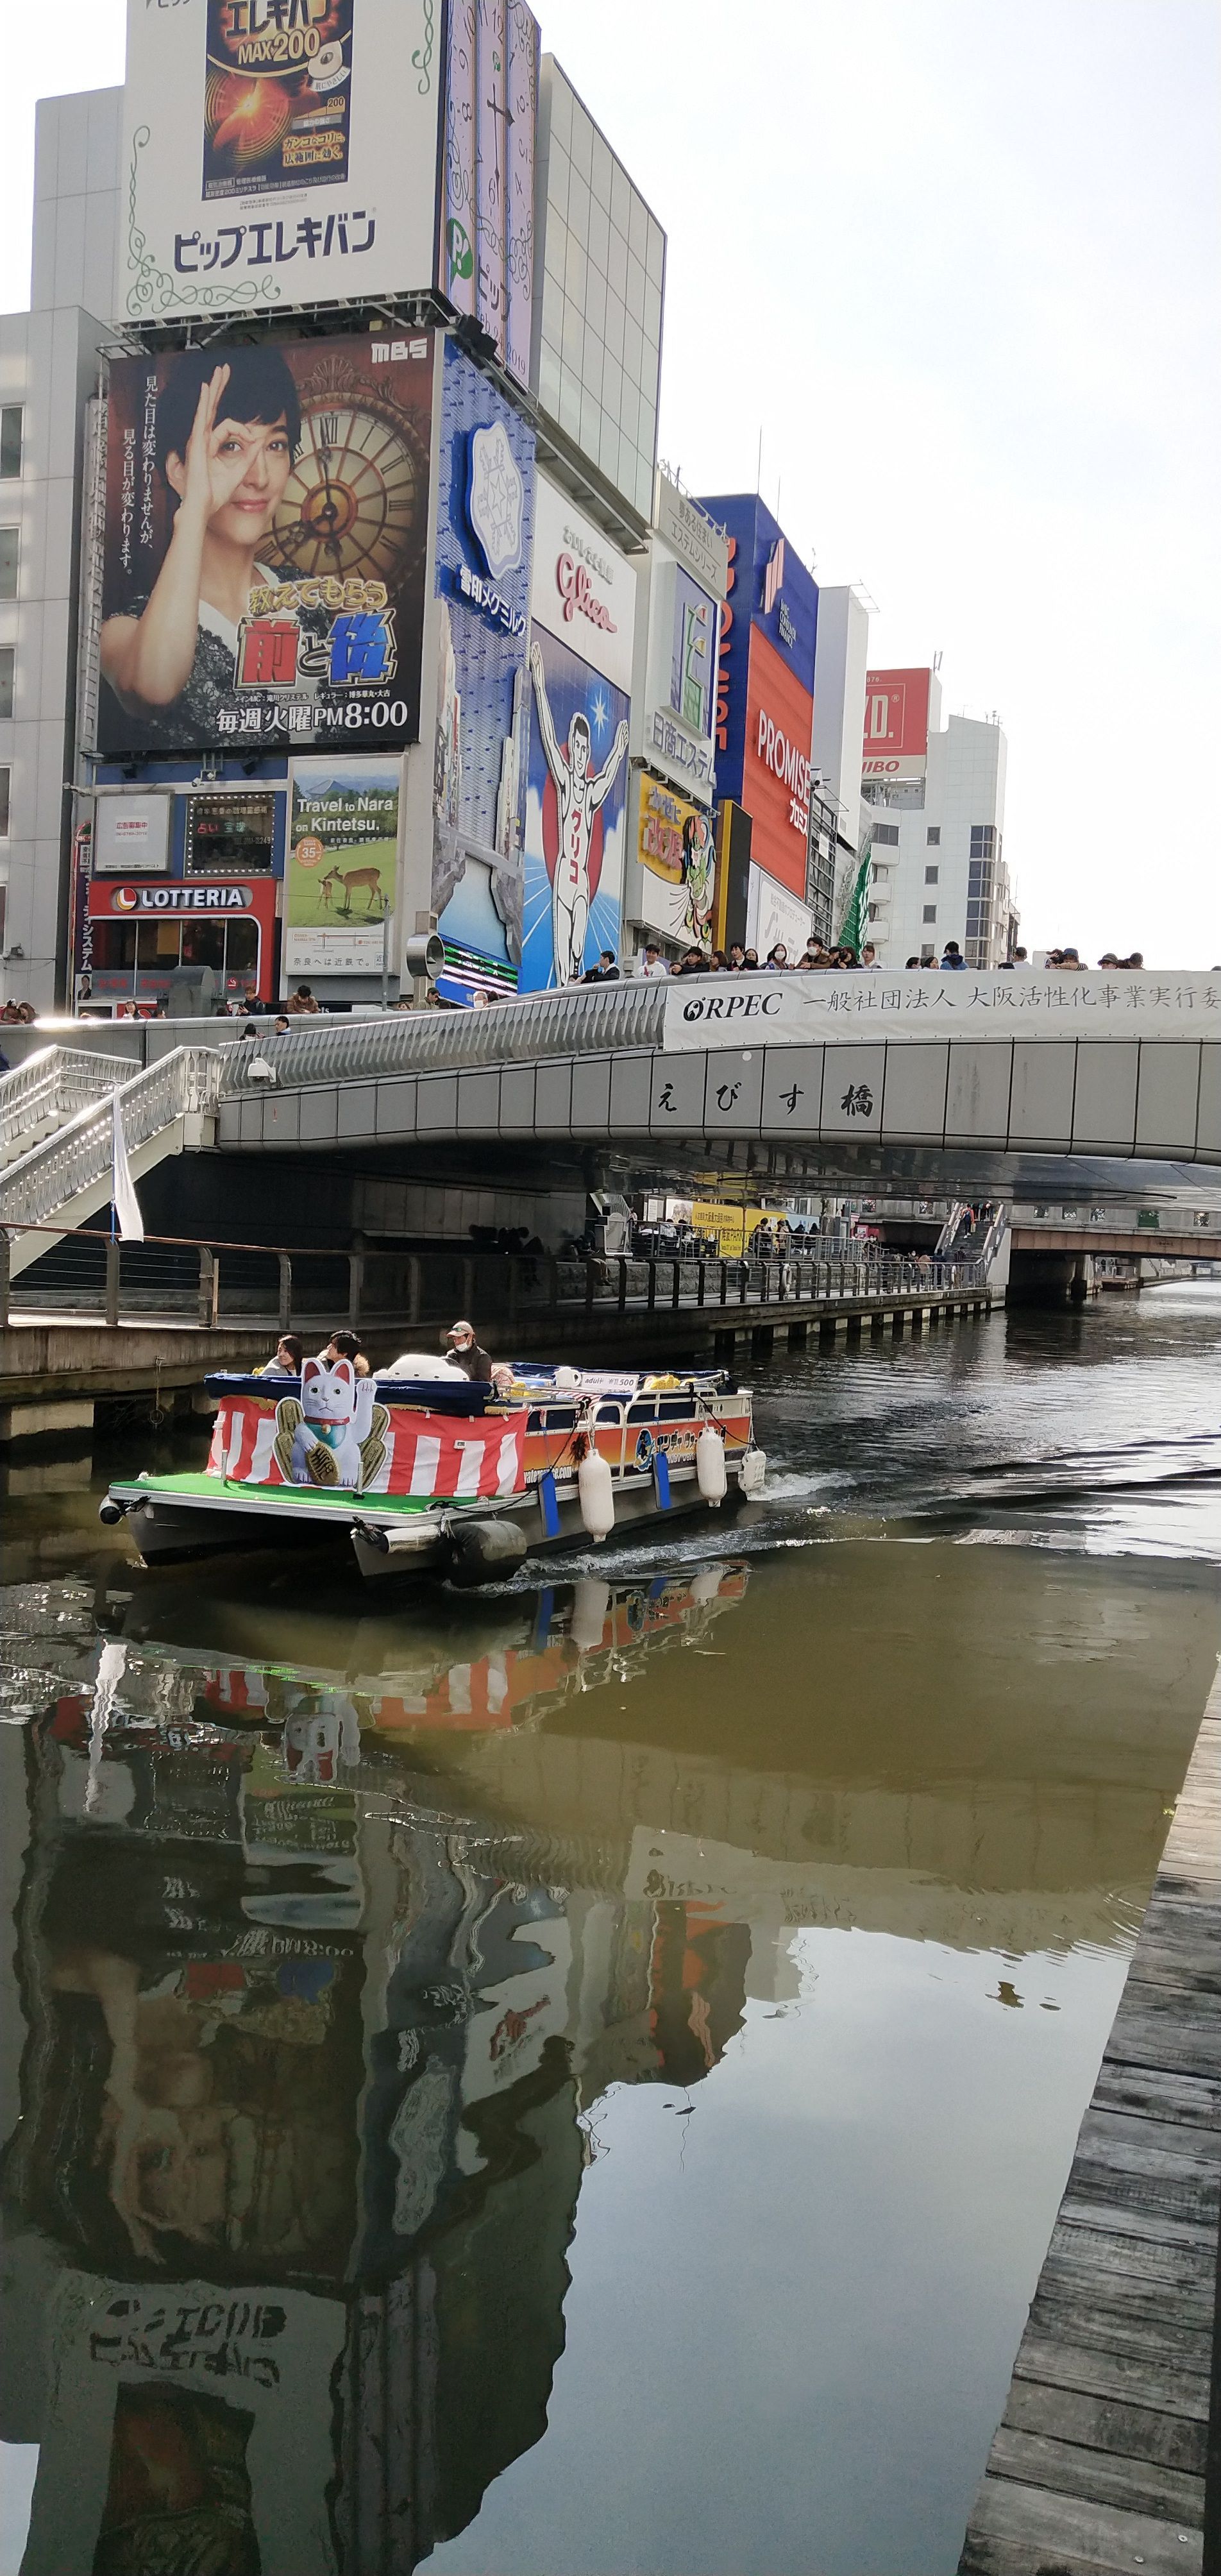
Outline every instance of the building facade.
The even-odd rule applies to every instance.
[[[208,0],[184,0],[171,19],[130,6],[127,87],[39,105],[32,310],[0,321],[0,877],[6,909],[1,997],[150,1011],[187,969],[219,1000],[271,1005],[303,978],[331,1005],[397,993],[405,939],[439,922],[447,953],[442,988],[453,1001],[553,977],[560,809],[581,844],[565,968],[619,938],[625,889],[628,759],[603,772],[631,704],[636,561],[643,559],[652,507],[666,244],[656,219],[540,38],[524,0],[490,13],[453,9],[409,78],[413,175],[387,199],[367,149],[417,26],[398,0],[372,0],[337,38],[343,64],[294,76],[293,109],[238,134],[205,64]],[[253,461],[227,511],[251,558],[238,595],[226,596],[204,531],[196,634],[166,649],[161,574],[193,517],[186,490],[194,406],[218,367]],[[553,762],[532,663],[568,653],[584,674],[591,761],[575,795],[567,761],[575,697]],[[536,504],[551,551],[535,582]]]
[[[1003,851],[1007,743],[999,722],[952,715],[941,725],[941,681],[933,668],[869,672],[862,763],[863,822],[871,853],[868,911],[870,932],[884,966],[903,967],[910,956],[926,961],[956,942],[969,967],[994,968],[1012,957],[1020,924]]]
[[[659,469],[648,550],[639,560],[630,746],[632,774],[625,895],[625,960],[653,941],[670,960],[692,946],[711,949],[718,914],[715,721],[719,627],[728,574],[728,539],[700,506]]]

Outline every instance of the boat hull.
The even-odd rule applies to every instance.
[[[184,1493],[181,1480],[168,1478],[114,1485],[109,1500],[124,1513],[129,1538],[145,1564],[153,1567],[267,1551],[352,1553],[363,1579],[376,1584],[446,1577],[453,1563],[453,1531],[460,1521],[482,1525],[500,1521],[521,1534],[520,1562],[531,1562],[593,1547],[576,1496],[556,1496],[553,1528],[547,1529],[537,1489],[500,1506],[484,1504],[407,1516],[370,1512],[354,1495],[341,1507],[294,1494],[230,1492],[223,1501]],[[608,1543],[632,1539],[676,1522],[703,1518],[712,1526],[736,1516],[744,1501],[733,1478],[719,1508],[707,1502],[694,1478],[672,1484],[668,1506],[660,1505],[652,1479],[615,1493],[615,1523]]]

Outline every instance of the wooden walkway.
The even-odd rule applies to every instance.
[[[971,2515],[958,2576],[1108,2576],[1141,2568],[1150,2576],[1199,2576],[1220,2566],[1216,2487],[1209,2495],[1209,2553],[1205,2559],[1205,2493],[1218,2262],[1218,2204],[1221,2179],[1221,1676],[1203,1720],[1073,2163],[1015,2367],[1005,2411]]]

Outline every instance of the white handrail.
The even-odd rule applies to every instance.
[[[64,1048],[53,1044],[32,1053],[23,1063],[0,1078],[0,1151],[45,1117],[72,1115],[81,1104],[112,1090],[116,1082],[130,1077],[129,1057]]]
[[[219,1094],[222,1057],[205,1047],[180,1048],[117,1087],[111,1083],[103,1099],[87,1102],[66,1124],[0,1172],[0,1225],[37,1225],[105,1178],[111,1168],[113,1148],[112,1100],[117,1090],[128,1154],[183,1116],[213,1109]]]

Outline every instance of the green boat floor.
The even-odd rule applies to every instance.
[[[276,1504],[320,1506],[349,1513],[374,1510],[409,1516],[442,1508],[490,1507],[488,1502],[505,1498],[392,1495],[375,1491],[362,1493],[346,1488],[322,1488],[291,1485],[263,1486],[240,1480],[228,1480],[202,1472],[195,1472],[116,1480],[112,1490],[125,1495],[146,1495],[170,1500],[179,1497],[211,1502],[219,1507],[244,1496]]]

